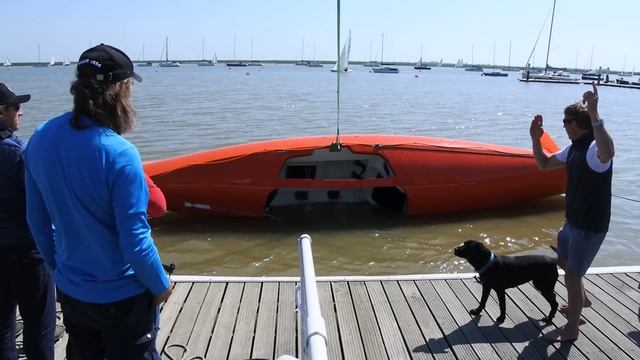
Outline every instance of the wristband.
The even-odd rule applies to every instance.
[[[602,118],[598,118],[597,120],[591,122],[593,128],[594,127],[603,127],[604,125],[603,119]]]

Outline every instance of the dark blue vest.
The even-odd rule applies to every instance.
[[[22,152],[23,144],[19,138],[15,137],[11,131],[0,125],[0,252],[10,249],[31,249],[35,248],[26,219],[26,207],[24,177],[24,168],[22,158]]]
[[[599,173],[589,168],[586,158],[589,147],[594,139],[591,132],[573,142],[569,150],[566,164],[568,177],[566,195],[566,220],[572,225],[580,229],[601,233],[608,231],[611,212],[612,163],[607,171]]]

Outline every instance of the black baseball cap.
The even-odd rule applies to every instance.
[[[17,95],[7,86],[3,83],[0,83],[0,105],[16,105],[28,102],[32,96],[29,94],[21,95]]]
[[[80,57],[77,66],[77,73],[79,77],[86,73],[80,70],[87,68],[94,70],[87,73],[95,75],[97,80],[103,80],[115,82],[127,79],[132,77],[139,82],[142,82],[142,78],[133,71],[133,64],[129,57],[122,51],[109,45],[100,44],[83,52]]]

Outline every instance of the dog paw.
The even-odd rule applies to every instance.
[[[546,324],[548,324],[552,323],[553,318],[551,317],[546,316],[539,320],[542,322]]]
[[[502,324],[505,320],[505,316],[504,315],[500,315],[496,320],[497,325],[498,324]]]
[[[469,311],[469,314],[474,315],[474,316],[479,315],[482,311],[484,309],[480,308],[475,308],[477,309],[473,309]]]

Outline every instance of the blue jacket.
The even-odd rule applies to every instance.
[[[22,158],[23,146],[22,141],[3,125],[0,124],[0,245],[0,249],[35,249],[35,245],[32,239],[26,220],[26,207],[24,177],[24,166]]]
[[[169,280],[162,267],[158,252],[151,237],[146,211],[148,199],[148,191],[139,153],[131,143],[110,129],[96,124],[86,116],[80,119],[89,128],[78,130],[73,128],[70,121],[72,114],[67,113],[38,126],[25,151],[27,206],[27,218],[36,243],[46,262],[53,269],[57,286],[65,293],[79,300],[94,303],[105,303],[119,300],[139,294],[147,289],[156,296],[168,288]]]

